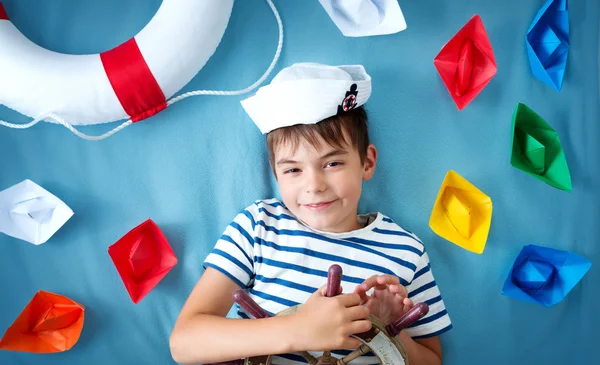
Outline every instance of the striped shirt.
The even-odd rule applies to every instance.
[[[317,231],[299,222],[283,204],[275,199],[256,201],[256,202],[241,212],[226,229],[205,261],[204,266],[216,269],[247,290],[250,295],[263,309],[272,314],[305,302],[320,287],[326,283],[328,268],[333,264],[339,264],[343,270],[342,285],[345,293],[350,293],[367,278],[380,274],[390,274],[399,277],[400,283],[407,288],[409,297],[416,303],[426,302],[430,309],[428,314],[405,331],[414,339],[436,336],[450,329],[452,325],[431,270],[428,256],[419,238],[412,233],[403,229],[381,213],[373,213],[357,217],[365,228],[345,233],[332,233]],[[273,358],[273,364],[305,364],[304,359],[294,354],[287,354]],[[372,352],[354,360],[351,364],[379,364]],[[332,351],[333,356],[342,357],[351,351]],[[238,307],[238,315],[242,318],[250,318],[243,309]]]

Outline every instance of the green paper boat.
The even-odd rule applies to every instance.
[[[526,105],[519,103],[514,111],[512,121],[512,146],[511,165],[535,177],[556,188],[567,191],[572,191],[571,176],[558,134],[542,118]]]

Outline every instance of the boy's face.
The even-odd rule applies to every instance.
[[[295,216],[309,226],[318,230],[332,232],[346,232],[360,228],[357,219],[358,202],[361,194],[362,181],[371,179],[375,168],[377,152],[373,145],[369,145],[364,164],[361,163],[358,151],[351,146],[344,143],[342,149],[331,146],[320,137],[316,148],[301,138],[295,151],[290,143],[281,143],[274,150],[275,171],[281,195],[284,203]]]

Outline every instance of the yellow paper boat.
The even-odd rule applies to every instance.
[[[454,171],[450,170],[447,174],[438,193],[429,222],[429,226],[435,233],[449,241],[467,250],[480,254],[484,251],[491,223],[492,209],[492,203],[491,198]]]

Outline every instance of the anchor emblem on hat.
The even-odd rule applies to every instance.
[[[357,104],[357,96],[358,92],[356,84],[352,84],[349,91],[347,91],[344,100],[343,100],[341,105],[338,106],[338,114],[344,112],[348,111],[355,108]]]

